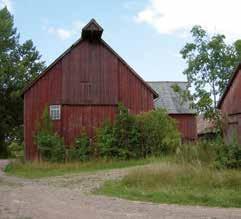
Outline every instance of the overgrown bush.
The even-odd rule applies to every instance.
[[[237,135],[233,135],[232,137],[232,141],[231,142],[227,144],[224,143],[219,145],[219,147],[217,147],[217,159],[216,157],[217,164],[219,167],[236,168],[241,168],[241,145],[238,141],[238,139]]]
[[[140,129],[140,136],[141,136],[139,144],[142,151],[143,156],[151,155],[158,156],[162,154],[174,153],[176,149],[181,142],[180,134],[177,129],[175,121],[170,117],[168,116],[167,112],[163,109],[155,110],[141,114],[137,116],[138,125]]]
[[[96,140],[95,145],[97,149],[97,152],[99,156],[104,158],[117,157],[118,153],[118,148],[116,147],[115,146],[114,142],[113,127],[110,121],[108,120],[106,120],[101,127],[96,130]]]
[[[183,144],[178,147],[176,151],[176,158],[177,162],[190,163],[195,165],[197,164],[204,165],[208,165],[217,168],[241,168],[241,146],[235,138],[233,138],[233,142],[227,145],[219,135],[216,139],[212,140],[202,140],[195,143]]]
[[[35,140],[36,140],[36,143],[41,155],[41,158],[44,160],[54,162],[63,162],[65,159],[65,148],[63,140],[58,134],[54,132],[53,125],[49,115],[47,107],[44,110],[43,114],[37,128],[37,132]]]
[[[8,146],[8,150],[11,158],[16,158],[22,160],[24,159],[24,146],[25,145],[21,144],[18,143],[14,141]]]
[[[130,159],[139,157],[138,155],[140,131],[138,127],[137,121],[135,117],[128,112],[127,108],[120,104],[119,103],[118,110],[114,124],[112,124],[108,121],[104,122],[102,127],[97,130],[96,146],[97,146],[100,156],[106,158]]]
[[[74,146],[71,148],[67,149],[67,157],[68,161],[84,161],[89,160],[89,159],[91,155],[90,140],[85,130],[82,130],[79,136],[76,138]]]
[[[119,104],[118,109],[118,113],[115,121],[113,125],[109,122],[105,122],[102,127],[97,130],[97,139],[96,143],[101,157],[110,158],[126,159],[135,158],[141,158],[149,156],[158,156],[169,153],[173,153],[178,145],[180,144],[180,135],[176,127],[174,120],[167,115],[166,111],[162,110],[154,110],[150,112],[141,114],[137,116],[129,114],[128,110],[121,104]]]

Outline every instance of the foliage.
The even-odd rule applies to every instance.
[[[240,145],[234,136],[234,141],[229,144],[225,143],[220,136],[213,140],[204,140],[196,142],[195,144],[191,143],[187,144],[183,144],[178,147],[176,151],[176,155],[175,155],[177,163],[189,163],[195,165],[205,165],[210,166],[216,168],[241,168],[241,143]]]
[[[195,90],[191,96],[194,103],[193,107],[198,110],[198,112],[204,113],[206,117],[212,118],[216,113],[215,109],[217,105],[217,101],[219,96],[223,93],[223,91],[226,86],[231,74],[233,70],[239,62],[241,57],[241,41],[239,40],[231,45],[225,44],[225,35],[216,34],[210,37],[206,31],[199,26],[194,26],[191,31],[193,39],[193,42],[187,43],[184,47],[180,52],[182,56],[186,61],[188,66],[183,73],[187,76],[189,87],[191,87]]]
[[[18,144],[18,143],[13,141],[9,146],[8,144],[8,150],[10,154],[10,157],[15,158],[19,158],[17,159],[23,160],[24,158],[24,145],[22,144]]]
[[[161,162],[158,164],[151,164],[147,166],[137,168],[130,172],[119,181],[107,181],[97,192],[97,194],[101,194],[118,197],[141,201],[149,201],[159,203],[167,203],[193,205],[201,205],[227,207],[241,207],[241,186],[240,182],[241,178],[241,172],[237,170],[219,170],[203,166],[185,163],[181,165],[174,162]]]
[[[74,147],[68,149],[67,152],[67,159],[70,161],[84,161],[89,160],[90,156],[91,156],[90,154],[91,150],[90,146],[90,140],[85,130],[82,130],[80,136],[76,138]]]
[[[137,153],[138,151],[139,140],[140,132],[139,133],[137,122],[134,115],[129,114],[128,110],[124,105],[120,103],[118,107],[118,114],[117,114],[113,128],[113,146],[118,154],[114,155],[119,158],[127,159],[134,158],[138,157]]]
[[[178,132],[175,121],[170,117],[168,116],[167,112],[163,109],[155,110],[141,114],[137,116],[138,124],[140,128],[140,141],[139,143],[141,148],[137,149],[142,151],[144,157],[149,155],[156,156],[160,156],[161,154],[174,153],[176,148],[181,142],[180,133]]]
[[[97,146],[100,156],[106,158],[112,158],[125,159],[138,158],[137,152],[139,141],[139,134],[140,134],[135,116],[129,114],[128,109],[120,103],[118,107],[118,112],[115,121],[113,125],[108,121],[104,122],[102,127],[97,130],[96,146]]]
[[[41,155],[41,158],[44,160],[54,162],[63,162],[65,158],[65,147],[63,141],[63,139],[59,137],[57,133],[54,133],[53,126],[52,122],[49,115],[47,106],[45,108],[41,118],[39,125],[38,123],[38,128],[36,136],[36,143]]]
[[[42,71],[44,67],[44,63],[40,61],[41,57],[30,39],[22,44],[19,41],[19,35],[16,28],[14,26],[14,22],[13,17],[6,8],[0,9],[0,156],[7,156],[7,146],[11,141],[22,142],[22,132],[21,132],[23,121],[23,100],[21,96],[22,89]]]
[[[112,158],[117,157],[118,153],[118,149],[119,148],[115,147],[114,142],[113,127],[110,121],[109,120],[105,120],[101,128],[98,128],[96,131],[96,142],[95,144],[96,146],[100,157],[107,158],[114,157]]]
[[[218,167],[237,168],[241,168],[241,145],[238,141],[237,135],[232,136],[232,140],[229,144],[225,144],[225,143],[219,145],[219,147],[217,147],[217,159],[216,157]]]
[[[102,157],[109,158],[127,159],[136,158],[142,158],[148,156],[158,156],[169,153],[173,153],[175,149],[180,143],[180,135],[176,127],[174,120],[167,115],[166,111],[162,110],[154,110],[150,112],[141,114],[137,116],[128,114],[130,113],[128,111],[121,103],[118,108],[119,111],[116,117],[116,119],[113,125],[110,122],[106,121],[102,127],[98,129],[97,133],[97,137],[96,144],[99,151],[99,155]]]

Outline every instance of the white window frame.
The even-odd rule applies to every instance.
[[[49,108],[49,113],[51,120],[60,120],[61,118],[61,105],[50,105]]]

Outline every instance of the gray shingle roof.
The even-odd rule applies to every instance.
[[[155,101],[155,108],[165,108],[169,114],[195,114],[195,111],[190,108],[190,102],[185,102],[181,99],[179,94],[173,90],[173,85],[178,85],[182,90],[186,90],[187,88],[187,82],[164,81],[158,81],[156,82],[147,82],[159,95],[159,96]]]

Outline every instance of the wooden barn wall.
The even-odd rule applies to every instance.
[[[241,72],[240,70],[232,84],[229,88],[228,92],[224,100],[223,101],[221,108],[222,113],[224,117],[225,127],[224,131],[225,135],[226,142],[229,143],[233,141],[234,134],[235,135],[239,138],[240,143],[241,141]]]
[[[221,109],[223,113],[230,114],[234,114],[241,113],[241,72],[240,70],[236,77],[229,89],[229,90],[222,104]]]
[[[100,43],[91,43],[87,41],[83,41],[78,45],[74,48],[63,59],[63,104],[94,104],[96,105],[101,104],[110,105],[117,104],[118,100],[118,61],[116,57]]]
[[[116,113],[117,107],[115,106],[64,106],[62,107],[63,123],[63,134],[65,141],[65,145],[69,145],[73,144],[76,137],[79,136],[82,129],[85,128],[85,129],[90,137],[94,136],[96,128],[101,126],[105,120],[109,120],[109,121],[113,122]]]
[[[138,79],[137,79],[135,75],[131,73],[130,69],[124,64],[120,61],[119,62],[119,99],[132,113],[137,114],[143,112],[148,111],[154,108],[153,95],[149,89]]]
[[[61,63],[59,62],[51,69],[48,71],[52,71],[48,74],[46,74],[36,82],[34,86],[31,87],[29,91],[25,93],[24,98],[24,131],[25,153],[25,157],[27,160],[32,159],[36,159],[38,155],[37,152],[37,148],[34,142],[34,136],[36,131],[36,127],[37,123],[41,117],[43,112],[44,108],[50,104],[61,104],[62,88]],[[54,127],[57,132],[61,134],[61,121],[54,121]]]
[[[171,114],[169,115],[177,121],[177,126],[182,136],[182,139],[187,140],[195,140],[197,137],[197,129],[196,116],[191,114]]]

